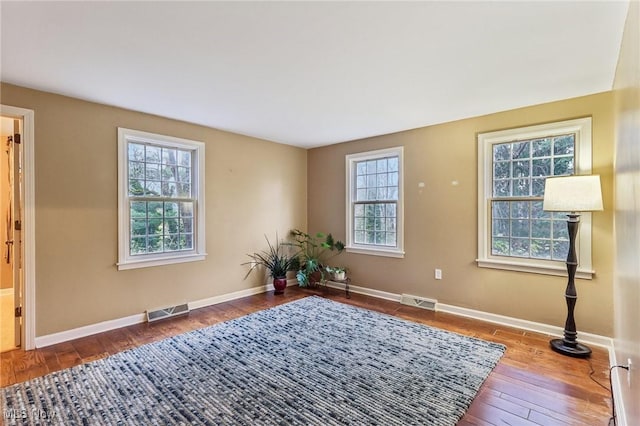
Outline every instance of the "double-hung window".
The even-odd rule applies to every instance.
[[[591,118],[585,118],[542,125],[479,134],[478,217],[478,266],[559,275],[567,274],[565,263],[569,246],[566,213],[543,211],[544,184],[547,177],[591,173]],[[583,213],[578,242],[579,264],[578,277],[591,278],[591,216]]]
[[[395,257],[403,257],[403,147],[393,148],[354,154],[346,155],[347,215],[347,225],[346,236],[348,252]]]
[[[204,259],[205,253],[204,212],[204,144],[200,142],[154,134],[128,129],[118,128],[119,174],[119,252],[118,269],[126,269],[200,260]]]

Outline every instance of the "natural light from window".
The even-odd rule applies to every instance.
[[[591,173],[591,118],[585,118],[521,128],[479,134],[478,183],[478,266],[559,275],[564,274],[569,242],[565,212],[545,212],[542,208],[546,177]],[[584,214],[579,239],[580,268],[577,274],[583,278],[591,278],[591,214]]]
[[[118,268],[125,269],[197,260],[202,260],[204,253],[204,143],[121,128],[119,132],[119,222],[120,239]]]
[[[369,254],[397,257],[403,257],[402,210],[402,147],[382,150],[346,155],[347,195],[347,251]]]

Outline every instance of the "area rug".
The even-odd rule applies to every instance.
[[[117,354],[110,357],[1,389],[5,424],[128,425],[455,425],[472,402],[481,385],[505,351],[504,346],[460,335],[314,296],[306,298]]]

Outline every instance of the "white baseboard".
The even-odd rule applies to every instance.
[[[349,285],[350,292],[360,294],[367,295],[378,298],[398,302],[400,302],[401,298],[401,295],[393,293],[377,290],[359,286],[353,285]],[[345,289],[345,284],[331,281],[327,281],[327,287],[343,290]]]
[[[269,286],[274,287],[271,285],[265,285],[238,291],[221,295],[199,300],[188,303],[190,310],[201,308],[217,304],[257,294],[263,293],[269,290]]]
[[[146,313],[141,313],[121,318],[106,321],[73,329],[65,331],[37,337],[35,339],[35,347],[40,348],[108,331],[119,328],[141,323],[146,321]],[[229,301],[273,290],[273,284],[265,284],[265,285],[199,300],[190,302],[188,304],[190,310],[196,309]],[[287,286],[297,285],[297,280],[288,280]]]
[[[616,425],[619,426],[627,426],[626,413],[622,392],[623,386],[623,377],[626,377],[628,371],[618,368],[614,368],[611,372],[612,393],[615,403]],[[609,348],[609,352],[610,366],[619,365],[617,359],[615,348],[615,341],[611,348]]]
[[[67,341],[72,340],[115,329],[144,322],[146,321],[146,315],[142,313],[116,319],[102,322],[65,331],[37,337],[35,339],[35,347],[40,348]]]
[[[545,334],[556,337],[562,337],[564,333],[564,329],[560,327],[500,315],[441,303],[437,303],[436,307],[436,311],[444,312],[456,315],[507,326],[519,329]],[[608,349],[613,346],[613,340],[609,337],[583,332],[579,332],[579,340],[585,343],[602,347]]]
[[[557,337],[563,337],[563,328],[536,322],[471,309],[440,303],[436,303],[436,311],[450,313],[456,315],[507,326]],[[400,302],[402,295],[353,285],[349,286],[351,292],[367,295],[383,299]],[[609,349],[610,353],[613,346],[613,340],[609,337],[583,332],[579,332],[580,341],[589,344]],[[328,281],[327,286],[333,288],[340,289],[344,289],[344,284]]]
[[[562,336],[564,330],[559,327],[485,312],[440,303],[436,303],[436,310],[470,318],[554,336]],[[35,337],[35,347],[43,347],[139,323],[146,321],[145,313],[141,313],[118,319],[110,320],[57,333]],[[221,295],[195,301],[188,303],[190,309],[196,309],[274,290],[272,283],[260,286]],[[349,285],[351,293],[362,294],[391,301],[400,302],[402,295],[354,285]],[[608,337],[587,333],[579,333],[580,341],[609,349],[610,358],[615,355],[611,348],[613,348],[613,340]],[[338,289],[344,289],[344,284],[328,281],[326,286]],[[287,286],[297,285],[297,280],[289,278]]]

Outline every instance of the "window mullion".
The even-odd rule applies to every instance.
[[[203,212],[204,189],[204,143],[127,129],[118,128],[119,202],[119,269],[126,269],[203,259],[205,255]]]
[[[402,221],[400,204],[402,195],[402,147],[364,153],[352,154],[346,156],[347,169],[346,174],[349,205],[347,213],[347,249],[359,250],[364,249],[360,253],[385,255],[398,257],[402,257]],[[373,253],[378,250],[385,253]]]
[[[480,146],[478,158],[478,265],[482,266],[516,270],[538,271],[545,268],[557,271],[556,263],[565,258],[566,232],[554,214],[542,211],[544,180],[551,176],[591,173],[591,118],[585,118],[561,122],[479,134],[477,139]],[[580,263],[590,269],[590,248],[585,237],[580,244],[581,256]],[[586,225],[581,228],[581,232],[589,233],[591,229]],[[532,265],[520,270],[520,265]]]
[[[163,198],[154,197],[136,196],[128,196],[127,199],[131,201],[137,201],[160,202],[195,202],[196,198],[171,198],[167,197]]]
[[[368,201],[370,200],[355,201],[354,204],[360,204],[364,205],[373,204],[380,204],[397,203],[397,200],[393,199],[388,199],[390,200],[380,200]]]
[[[543,201],[543,197],[489,197],[491,198],[487,198],[491,201],[510,201],[508,202],[515,201]]]

